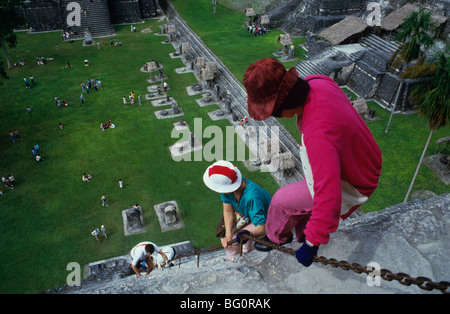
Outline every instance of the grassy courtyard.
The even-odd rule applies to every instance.
[[[221,204],[219,196],[206,188],[202,180],[202,174],[211,161],[173,161],[168,148],[182,137],[171,138],[173,124],[177,119],[158,120],[153,112],[162,108],[153,107],[145,98],[148,74],[138,71],[144,63],[153,59],[164,65],[163,71],[170,77],[167,81],[171,88],[169,94],[185,112],[184,119],[193,127],[194,118],[202,118],[203,129],[213,123],[206,113],[218,107],[202,108],[186,92],[186,87],[198,83],[192,74],[176,75],[175,68],[184,66],[179,59],[171,59],[169,53],[174,51],[172,46],[160,44],[164,37],[139,32],[146,27],[159,32],[159,22],[154,20],[138,25],[136,33],[131,33],[128,26],[116,27],[117,36],[122,43],[121,47],[110,46],[108,37],[104,47],[82,47],[81,41],[61,43],[58,32],[30,35],[23,32],[18,33],[18,45],[10,55],[14,62],[25,58],[27,63],[8,72],[10,77],[0,88],[2,93],[1,110],[1,175],[13,174],[16,180],[15,190],[4,189],[0,199],[1,243],[2,249],[0,279],[2,292],[36,292],[64,284],[67,274],[66,265],[70,262],[86,263],[127,253],[138,241],[149,240],[161,245],[190,240],[199,248],[218,244],[214,231],[221,212]],[[162,233],[152,205],[176,199],[186,228]],[[147,233],[124,237],[121,211],[137,203],[143,207]],[[248,173],[242,163],[237,163],[245,175],[262,185],[273,194],[278,186],[267,173]],[[81,83],[90,78],[101,79],[103,89],[85,94],[86,104],[80,105]],[[141,94],[142,106],[123,108],[122,98],[132,92]],[[91,235],[91,230],[104,224],[110,237],[99,246]],[[44,161],[37,163],[33,158],[31,150],[35,143],[39,145]],[[17,128],[23,140],[10,143],[8,132]],[[35,76],[35,86],[31,90],[26,88],[22,77]],[[117,128],[103,131],[98,126],[110,118]],[[54,58],[42,66],[36,65],[35,58],[41,56]],[[54,97],[67,100],[69,107],[57,108]],[[24,262],[24,251],[31,266],[17,270],[18,264]],[[92,173],[93,179],[88,183],[81,180],[83,173]],[[108,207],[102,207],[100,199],[103,193],[107,195]],[[220,121],[213,124],[224,128],[230,123]],[[124,189],[119,188],[118,179],[123,179]],[[90,66],[86,68],[82,62],[89,59]],[[72,68],[63,67],[68,61],[72,64]],[[65,126],[61,131],[57,126],[60,122]],[[32,111],[31,117],[26,110],[28,105]]]
[[[105,47],[83,47],[80,41],[62,43],[59,32],[36,34],[18,33],[18,46],[9,52],[13,63],[26,58],[26,64],[8,71],[9,78],[0,89],[0,175],[13,174],[16,180],[15,190],[4,189],[0,198],[1,262],[0,279],[0,293],[33,293],[65,284],[68,263],[76,262],[82,265],[90,262],[125,254],[138,242],[148,240],[160,245],[189,240],[198,248],[219,244],[213,233],[221,213],[220,197],[203,185],[202,174],[211,161],[173,161],[168,148],[180,139],[171,137],[174,119],[158,120],[153,113],[159,109],[146,100],[148,74],[138,71],[144,63],[153,59],[163,64],[170,88],[169,94],[184,111],[184,120],[193,127],[194,118],[202,118],[203,129],[211,125],[228,126],[228,121],[212,122],[206,113],[218,108],[197,106],[194,96],[187,96],[186,87],[197,82],[193,74],[176,74],[175,69],[184,66],[179,59],[171,59],[169,53],[174,51],[173,46],[160,44],[164,38],[153,35],[165,21],[149,20],[142,24],[136,24],[137,32],[132,34],[128,25],[114,27],[122,47],[109,46],[109,38],[105,38]],[[241,82],[246,67],[258,59],[271,56],[278,48],[276,41],[279,31],[256,37],[249,35],[241,26],[245,20],[244,14],[230,11],[218,4],[217,15],[213,16],[211,1],[200,0],[195,12],[186,0],[175,0],[174,5],[185,20]],[[368,124],[383,151],[384,167],[379,189],[365,206],[365,210],[378,210],[402,201],[429,132],[424,121],[416,115],[395,116],[389,134],[383,132],[390,114],[377,106],[378,121]],[[152,205],[176,199],[186,228],[162,233]],[[137,203],[143,207],[146,233],[124,237],[121,211]],[[414,189],[429,189],[440,195],[449,189],[436,178],[426,166],[422,166]],[[235,162],[244,175],[274,194],[278,187],[269,174],[248,171],[242,162]],[[103,89],[85,94],[86,104],[80,105],[81,83],[89,78],[101,79]],[[142,106],[123,108],[122,98],[130,93],[141,94]],[[110,238],[99,245],[91,235],[91,231],[103,224]],[[39,145],[44,161],[37,163],[30,152],[35,144]],[[18,129],[23,140],[10,143],[8,131]],[[111,119],[117,128],[102,132],[98,125]],[[23,77],[35,76],[35,87],[30,89],[25,88]],[[282,121],[297,139],[298,137],[293,121]],[[67,100],[69,107],[57,108],[54,97]],[[41,67],[36,64],[36,57],[54,58]],[[81,180],[83,173],[92,173],[93,179],[88,183]],[[105,193],[109,207],[102,207],[100,197]],[[446,129],[435,133],[434,140],[444,136]],[[298,56],[302,58],[298,45],[302,39],[295,39]],[[118,179],[123,179],[124,189],[119,188]],[[91,62],[89,68],[83,65],[85,58]],[[57,126],[60,122],[65,126],[61,131]],[[32,111],[31,117],[26,110],[28,105]],[[153,32],[141,33],[148,27]],[[64,68],[69,61],[73,68]],[[432,144],[429,153],[436,149]]]

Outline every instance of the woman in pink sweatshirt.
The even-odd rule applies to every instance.
[[[338,85],[329,76],[319,75],[308,76],[304,79],[299,78],[295,67],[287,71],[281,63],[271,57],[254,62],[247,70],[244,76],[244,84],[247,90],[249,115],[256,120],[265,120],[271,116],[287,118],[297,116],[297,126],[301,134],[300,153],[304,175],[304,180],[281,187],[273,197],[268,211],[267,224],[267,239],[279,245],[293,241],[292,229],[295,229],[297,240],[304,243],[296,253],[297,260],[305,266],[310,266],[320,244],[328,244],[330,233],[336,232],[340,220],[345,219],[370,197],[376,188],[381,171],[382,158],[381,152],[370,131]],[[263,245],[259,245],[260,250],[269,249]]]

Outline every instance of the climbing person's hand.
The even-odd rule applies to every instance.
[[[317,254],[318,249],[319,247],[312,244],[305,240],[305,241],[301,247],[296,251],[295,256],[297,258],[298,262],[307,267],[308,267],[312,264],[313,260],[313,259]]]
[[[227,248],[231,246],[228,244],[231,240],[232,242],[232,240],[231,236],[227,235],[226,234],[224,238],[221,238],[221,243],[223,247],[223,248]]]

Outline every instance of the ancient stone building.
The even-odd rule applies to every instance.
[[[26,8],[17,8],[25,18],[26,24],[21,28],[28,28],[33,32],[37,32],[57,30],[62,30],[76,33],[76,37],[83,37],[85,29],[89,29],[93,37],[109,36],[114,34],[113,24],[141,22],[144,19],[157,15],[157,0],[54,0],[28,0]],[[74,23],[78,19],[78,25],[68,25]]]

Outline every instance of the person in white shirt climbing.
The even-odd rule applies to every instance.
[[[148,276],[155,266],[152,255],[154,252],[160,254],[163,258],[166,264],[169,265],[169,260],[165,253],[156,245],[154,243],[147,241],[138,244],[132,249],[130,253],[132,261],[131,263],[131,267],[135,273],[138,278],[142,276],[139,270],[142,262],[145,262],[147,270],[145,271]]]

